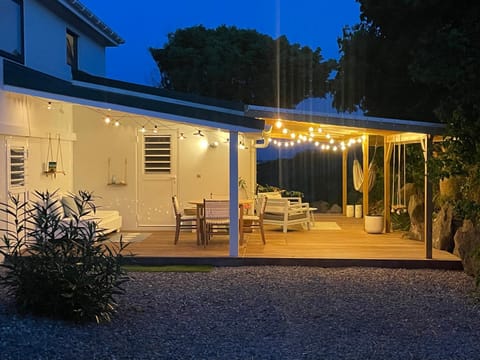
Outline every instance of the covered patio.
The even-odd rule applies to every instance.
[[[258,230],[245,234],[244,243],[239,246],[239,254],[237,258],[229,257],[229,237],[220,235],[214,237],[207,247],[197,246],[195,233],[187,231],[181,232],[178,244],[174,245],[174,231],[151,232],[143,241],[130,243],[125,251],[125,255],[135,255],[131,258],[127,257],[127,261],[135,263],[152,264],[192,263],[227,264],[279,264],[330,266],[374,266],[458,269],[462,268],[460,259],[448,252],[433,249],[432,259],[425,259],[424,246],[423,242],[405,238],[403,232],[393,232],[382,234],[367,234],[363,228],[363,219],[349,218],[341,215],[317,214],[315,224],[310,230],[303,229],[300,225],[292,227],[286,234],[277,226],[265,225],[266,235],[266,245],[262,243]]]

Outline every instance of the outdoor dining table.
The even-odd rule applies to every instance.
[[[239,199],[239,232],[240,244],[244,243],[243,242],[243,228],[242,224],[244,211],[247,205],[253,204],[253,199]],[[196,212],[197,224],[200,224],[203,211],[204,203],[204,199],[200,200],[197,199],[188,201],[188,203],[196,206]],[[197,245],[203,244],[205,240],[203,232],[197,230],[196,234],[197,238]],[[220,199],[213,199],[216,200],[222,200],[229,201],[229,198],[224,198]]]

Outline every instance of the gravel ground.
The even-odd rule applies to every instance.
[[[480,307],[472,300],[473,280],[462,272],[451,271],[362,268],[347,268],[281,267],[255,267],[215,268],[211,273],[132,273],[135,278],[126,285],[127,293],[120,297],[120,310],[112,323],[79,325],[15,314],[4,292],[0,288],[0,359],[9,359],[443,359],[480,359]]]

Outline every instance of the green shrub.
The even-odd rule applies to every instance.
[[[454,215],[456,219],[465,220],[463,219],[471,220],[475,224],[480,223],[480,204],[472,200],[466,199],[460,199],[453,202],[454,211]]]
[[[410,221],[410,217],[408,213],[409,212],[392,212],[390,216],[391,216],[392,229],[395,231],[408,231],[410,228],[411,223]]]
[[[116,310],[117,304],[113,296],[125,292],[121,286],[128,279],[120,264],[125,244],[121,242],[118,250],[112,250],[105,245],[106,238],[96,222],[85,220],[86,216],[96,211],[92,194],[81,190],[78,195],[70,194],[78,211],[71,214],[71,221],[62,221],[62,203],[57,199],[56,194],[47,192],[35,192],[35,200],[23,203],[17,196],[10,196],[9,202],[0,204],[3,217],[2,222],[3,242],[0,246],[0,252],[5,258],[4,263],[0,265],[7,270],[0,275],[0,284],[6,286],[10,295],[14,296],[18,311],[76,321],[109,321]]]
[[[300,191],[290,190],[286,190],[282,192],[282,197],[298,197],[303,198],[304,196],[304,194]]]

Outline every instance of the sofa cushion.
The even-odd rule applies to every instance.
[[[284,220],[284,216],[283,214],[265,213],[264,218],[266,220],[275,220],[282,221]],[[288,215],[288,220],[307,219],[306,215],[301,213],[302,214],[298,214]]]
[[[79,215],[79,210],[77,205],[75,201],[72,197],[67,196],[63,196],[61,200],[62,205],[63,207],[64,217],[80,216]]]

